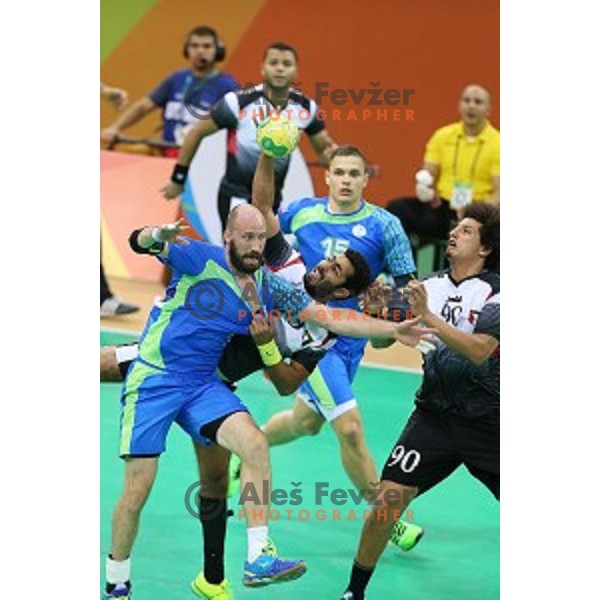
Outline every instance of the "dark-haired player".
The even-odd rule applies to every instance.
[[[295,235],[300,253],[309,269],[317,269],[322,262],[348,249],[358,251],[367,261],[374,278],[384,271],[393,277],[397,286],[405,286],[415,269],[409,242],[398,219],[383,209],[365,201],[362,194],[368,182],[366,159],[357,147],[341,146],[332,151],[325,177],[330,193],[326,198],[306,198],[294,201],[275,218],[272,208],[275,195],[274,160],[262,153],[253,180],[253,202],[265,216],[269,235],[280,230]],[[321,359],[317,367],[301,386],[293,409],[275,414],[263,427],[271,446],[283,444],[303,436],[317,434],[325,422],[330,423],[338,438],[343,466],[350,479],[359,490],[364,490],[368,501],[372,488],[371,483],[377,481],[376,465],[366,443],[363,426],[352,384],[365,348],[366,340],[339,337],[332,349]],[[403,528],[400,545],[405,550],[412,550],[423,534],[423,530],[417,525],[401,522]],[[331,306],[358,308],[357,297],[333,299]],[[316,277],[313,285],[321,285]]]
[[[221,129],[227,129],[228,135],[226,172],[221,182],[218,195],[218,206],[221,222],[224,229],[228,213],[233,207],[241,203],[249,203],[252,196],[252,181],[260,151],[256,138],[257,125],[274,111],[280,111],[308,135],[314,150],[322,161],[327,162],[328,154],[337,146],[326,129],[323,119],[319,117],[319,108],[313,99],[290,87],[298,74],[298,52],[291,46],[280,41],[266,47],[261,66],[262,83],[236,92],[227,93],[212,109],[209,118],[200,120],[187,136],[170,182],[162,190],[168,200],[181,195],[191,162],[203,139]],[[290,162],[290,155],[277,159],[275,169],[275,189],[274,202],[276,211],[281,199],[281,192]]]
[[[437,329],[435,348],[425,353],[423,383],[416,395],[415,408],[386,462],[381,476],[382,500],[377,518],[370,517],[364,525],[349,584],[342,600],[363,600],[367,585],[398,518],[412,499],[437,485],[462,464],[500,500],[500,324],[500,225],[499,210],[490,204],[479,202],[467,206],[463,218],[450,233],[447,254],[451,268],[433,275],[422,282],[410,281],[406,289],[412,307],[427,326]]]

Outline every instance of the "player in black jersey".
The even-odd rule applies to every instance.
[[[260,148],[256,140],[257,125],[274,111],[280,111],[306,133],[313,148],[321,162],[327,163],[329,155],[337,146],[325,126],[325,122],[315,101],[301,92],[290,87],[298,76],[298,54],[293,47],[280,41],[266,47],[261,67],[262,83],[239,91],[228,93],[211,108],[209,117],[203,119],[187,134],[170,182],[163,187],[163,195],[168,199],[173,199],[181,194],[192,161],[203,139],[221,129],[228,131],[226,171],[218,191],[218,211],[224,229],[228,214],[237,204],[251,202],[253,177],[260,153]],[[291,159],[289,155],[276,160],[275,196],[274,203],[276,211],[280,203],[282,190]]]
[[[419,314],[423,323],[437,330],[435,344],[425,353],[423,382],[416,395],[414,411],[387,459],[382,472],[378,511],[364,525],[349,584],[342,600],[363,600],[366,586],[401,514],[412,499],[437,485],[462,464],[499,499],[500,491],[500,222],[498,209],[486,203],[476,202],[467,208],[463,219],[450,233],[447,254],[451,267],[426,279],[409,283],[404,294],[409,300],[415,314]]]

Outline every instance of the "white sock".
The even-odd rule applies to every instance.
[[[252,562],[258,558],[261,554],[263,549],[268,545],[268,526],[258,526],[258,527],[247,528],[248,544],[248,562]]]
[[[106,582],[110,584],[116,584],[123,583],[130,580],[131,563],[131,559],[130,557],[122,561],[117,561],[107,556],[106,563]]]

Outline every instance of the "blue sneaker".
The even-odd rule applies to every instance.
[[[131,600],[132,596],[131,591],[131,587],[127,585],[119,584],[110,592],[105,592],[102,600],[111,600],[115,599],[124,600]]]
[[[276,555],[268,554],[264,551],[253,563],[245,562],[243,582],[244,586],[256,587],[295,580],[302,576],[306,571],[306,566],[303,560],[285,560],[278,558]]]

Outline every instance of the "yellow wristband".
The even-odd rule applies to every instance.
[[[270,367],[274,366],[282,361],[282,357],[278,347],[274,339],[262,345],[257,345],[260,354],[263,362],[265,366]]]

